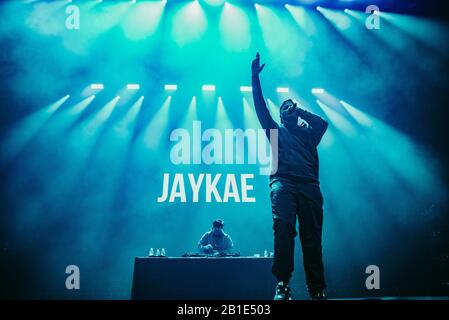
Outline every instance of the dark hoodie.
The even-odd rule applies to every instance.
[[[324,119],[305,110],[297,108],[295,116],[299,116],[307,122],[310,126],[286,125],[282,124],[278,125],[271,116],[267,107],[262,93],[259,76],[252,76],[253,97],[256,113],[263,129],[267,130],[274,129],[278,129],[278,167],[276,172],[270,176],[271,183],[276,180],[281,179],[286,179],[294,183],[303,184],[319,185],[319,163],[317,147],[329,124]],[[269,131],[266,135],[269,136]]]

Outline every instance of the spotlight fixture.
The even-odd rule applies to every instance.
[[[275,90],[279,93],[287,93],[289,92],[289,88],[283,87],[279,87]]]
[[[128,90],[138,90],[140,89],[140,85],[138,84],[128,84],[127,87]]]
[[[104,85],[99,83],[93,83],[95,84],[91,84],[90,87],[91,89],[98,90],[102,90],[104,89]]]
[[[202,88],[203,91],[215,91],[216,87],[215,89],[215,85],[203,85]]]
[[[164,87],[165,90],[170,91],[176,91],[178,88],[179,87],[175,84],[166,84]]]
[[[240,91],[243,92],[252,92],[252,86],[240,86]]]

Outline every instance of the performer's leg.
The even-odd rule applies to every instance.
[[[294,239],[296,235],[296,199],[295,195],[289,187],[288,183],[280,181],[276,181],[271,186],[271,199],[273,220],[274,240],[274,257],[272,269],[272,272],[276,277],[278,281],[283,281],[284,283],[288,283],[294,268]]]
[[[320,200],[320,204],[301,195],[300,194],[298,203],[299,209],[299,213],[298,217],[299,223],[299,231],[303,254],[303,259],[307,284],[308,290],[311,296],[321,293],[326,287],[325,283],[323,262],[322,261],[322,247],[321,243],[322,235],[323,216],[322,203],[322,197]]]

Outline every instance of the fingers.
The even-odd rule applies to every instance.
[[[266,64],[264,63],[260,68],[259,73],[262,71]]]
[[[259,51],[258,53],[257,51],[256,58],[256,59],[260,59]]]

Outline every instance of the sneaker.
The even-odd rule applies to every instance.
[[[319,292],[315,294],[311,294],[311,300],[326,300],[327,298],[323,291]]]
[[[289,285],[287,284],[283,284],[285,283],[281,281],[279,282],[278,283],[276,289],[276,293],[274,297],[274,300],[292,300],[291,298],[291,294]]]

